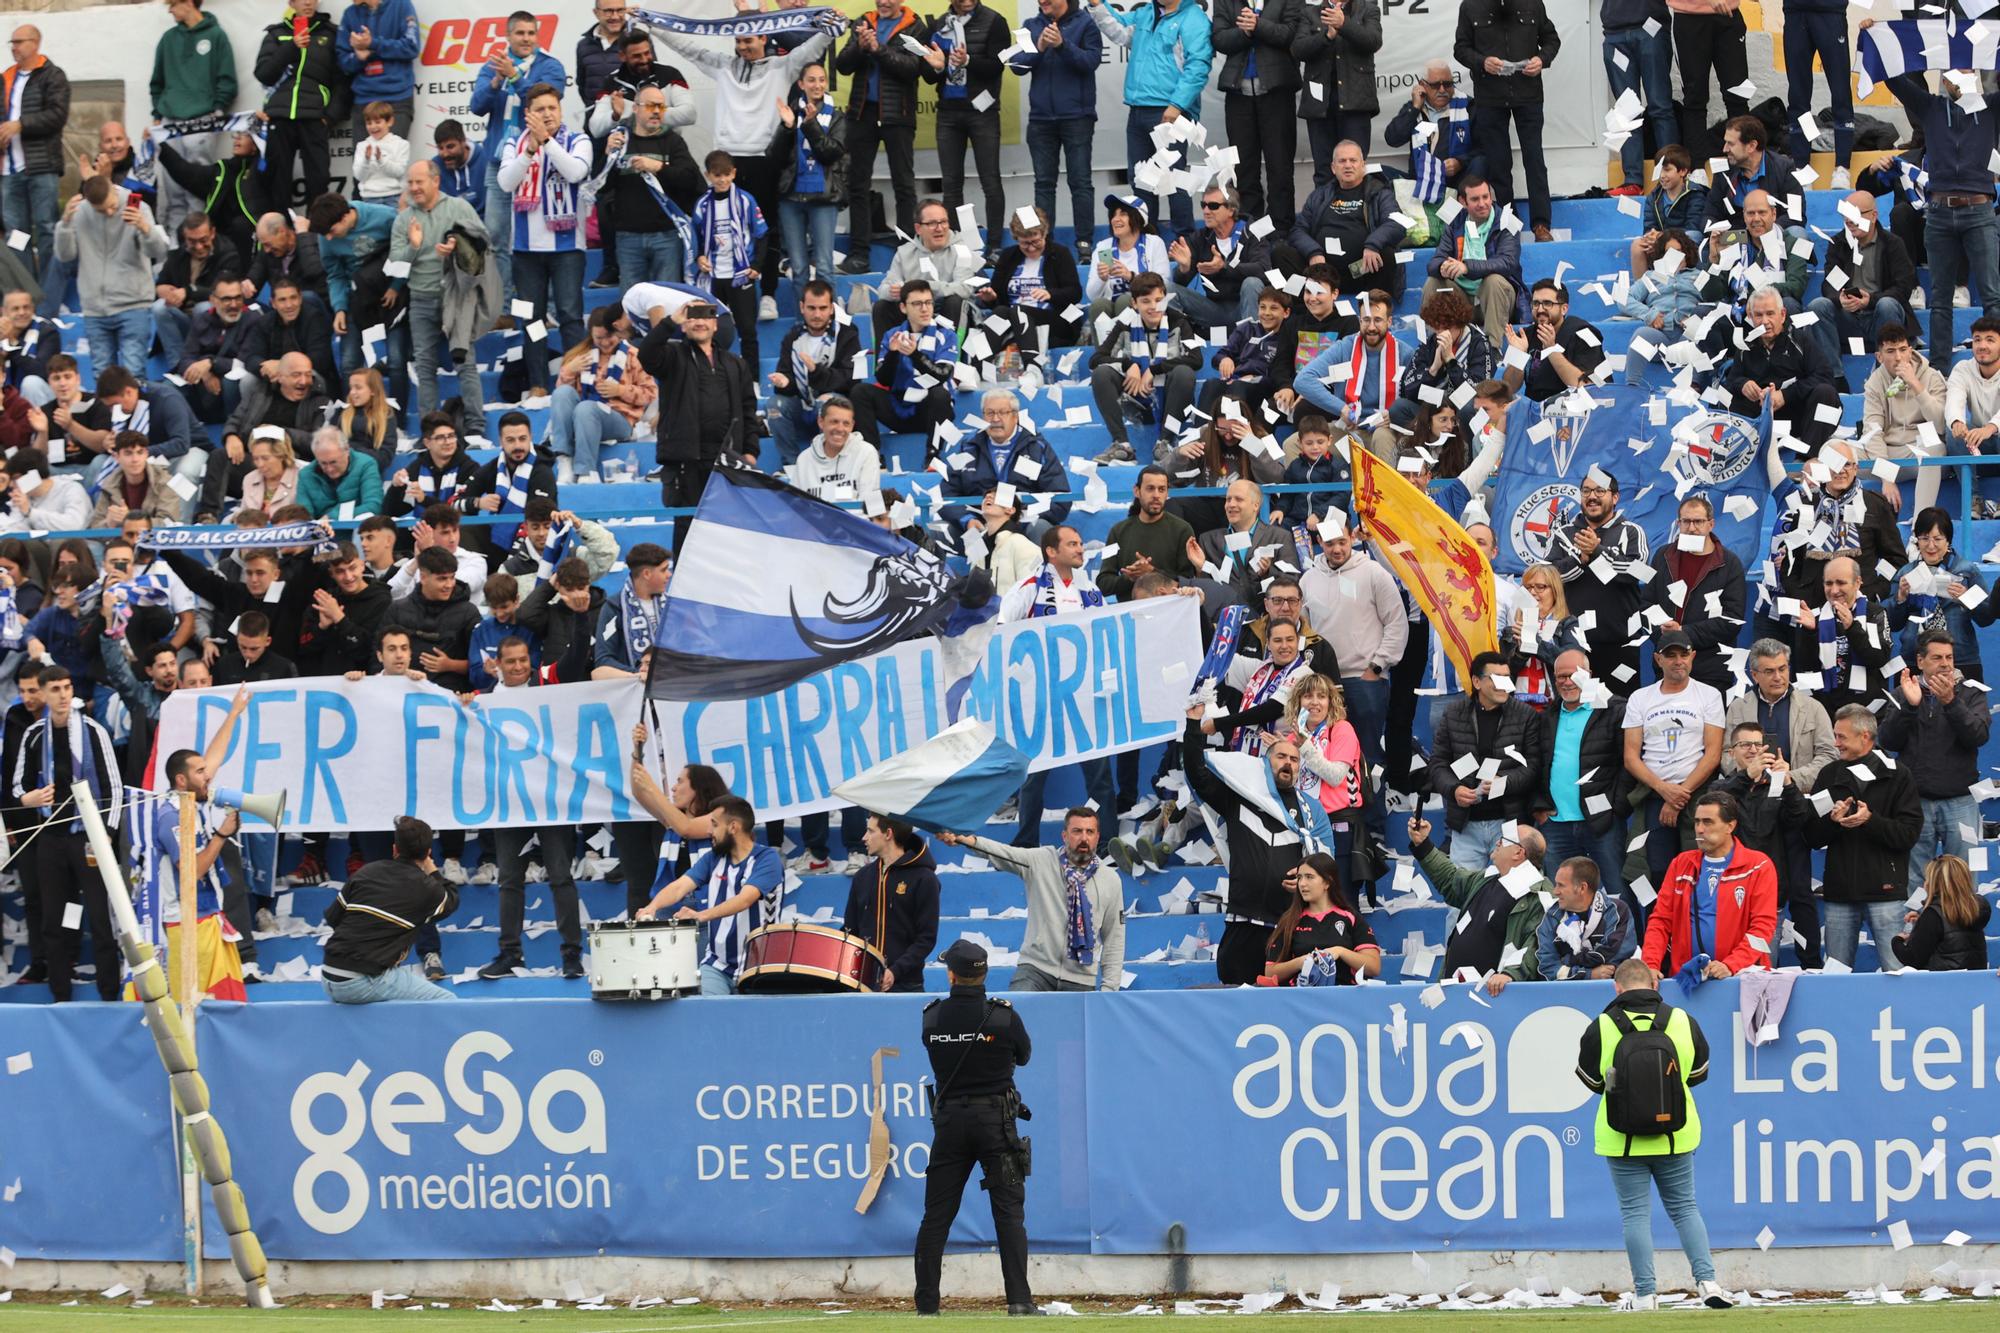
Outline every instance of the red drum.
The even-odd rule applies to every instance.
[[[739,992],[756,994],[876,992],[888,967],[881,954],[861,938],[828,927],[799,923],[781,923],[765,927],[751,934],[745,942],[745,961],[736,981]]]

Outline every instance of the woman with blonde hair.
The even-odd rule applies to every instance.
[[[1924,872],[1925,905],[1921,911],[1905,914],[1911,929],[1891,941],[1895,957],[1907,968],[1936,971],[1985,969],[1989,966],[1985,930],[1991,916],[1991,904],[1975,890],[1973,877],[1966,860],[1948,853],[1932,860]]]
[[[299,467],[289,437],[280,431],[256,434],[249,444],[250,469],[242,481],[242,507],[269,513],[296,502]]]
[[[371,366],[353,370],[348,376],[347,404],[342,410],[339,425],[352,450],[374,460],[382,475],[387,476],[398,449],[399,441],[386,388],[380,371]]]
[[[1502,645],[1511,655],[1510,667],[1515,685],[1514,697],[1540,709],[1554,696],[1551,682],[1555,660],[1564,650],[1585,648],[1575,617],[1568,610],[1561,574],[1549,563],[1531,564],[1521,576],[1521,587],[1533,601],[1538,613],[1531,619],[1525,610],[1517,611],[1511,625],[1503,627]]]

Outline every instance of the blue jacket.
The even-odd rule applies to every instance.
[[[473,148],[464,166],[457,168],[448,167],[440,158],[433,157],[432,161],[438,172],[442,193],[455,196],[471,205],[476,212],[483,214],[486,195],[486,180],[487,166],[490,156],[483,142]]]
[[[346,235],[338,237],[322,234],[319,240],[319,252],[328,283],[330,303],[335,312],[347,310],[355,277],[363,259],[388,245],[397,210],[386,205],[364,201],[354,201],[349,205],[357,211],[357,221]]]
[[[1497,206],[1492,216],[1494,222],[1486,241],[1486,259],[1466,260],[1468,276],[1475,278],[1497,275],[1505,278],[1514,289],[1516,297],[1516,323],[1527,323],[1526,288],[1522,266],[1520,237],[1518,231],[1510,231],[1499,225],[1500,213]],[[1441,266],[1445,259],[1461,257],[1468,214],[1461,211],[1447,224],[1427,267],[1428,276],[1442,278]]]
[[[1664,316],[1666,332],[1676,331],[1706,304],[1700,293],[1702,270],[1684,267],[1669,278],[1663,278],[1655,272],[1632,282],[1630,295],[1621,312],[1626,317],[1648,323],[1656,316]]]
[[[1023,25],[1031,40],[1029,49],[1007,62],[1014,73],[1031,75],[1029,120],[1049,121],[1094,119],[1096,115],[1097,70],[1103,61],[1103,38],[1082,0],[1071,0],[1070,12],[1057,24],[1063,43],[1048,53],[1041,52],[1036,44],[1051,21],[1038,13]]]
[[[1285,485],[1327,485],[1350,481],[1350,470],[1336,450],[1331,450],[1321,458],[1313,460],[1301,454],[1287,466],[1283,479]],[[1324,510],[1327,501],[1331,499],[1330,493],[1293,492],[1276,497],[1273,515],[1273,522],[1296,526],[1303,524],[1309,512]]]
[[[495,85],[493,73],[482,64],[477,71],[469,108],[471,115],[487,117],[486,143],[497,153],[497,146],[523,125],[519,93],[538,83],[548,83],[560,93],[567,86],[567,75],[562,63],[550,53],[538,48],[524,66],[519,66],[515,78],[499,85]],[[490,151],[489,158],[497,160]]]
[[[1962,671],[1976,672],[1982,663],[1975,627],[1991,626],[2000,615],[2000,603],[1990,597],[1974,610],[1968,610],[1962,602],[1946,601],[1940,596],[1945,627],[1953,637],[1956,666]],[[1918,640],[1926,625],[1912,600],[1897,600],[1893,587],[1886,606],[1891,629],[1899,631],[1898,649],[1906,663],[1916,663]],[[1950,576],[1970,587],[1989,589],[1978,567],[1954,551],[1948,554],[1946,564]],[[1897,586],[1921,564],[1921,560],[1908,563],[1897,573]]]
[[[415,86],[414,67],[422,49],[418,20],[411,0],[382,0],[376,9],[356,0],[343,13],[336,38],[336,53],[340,69],[349,76],[355,107],[376,100],[393,103],[413,99]],[[351,47],[352,34],[365,28],[372,36],[367,60],[357,57]]]
[[[1202,94],[1213,64],[1210,13],[1194,0],[1183,0],[1172,15],[1165,15],[1156,0],[1124,14],[1104,4],[1090,11],[1106,41],[1131,48],[1124,83],[1125,101],[1129,107],[1174,105],[1191,118],[1199,120]]]
[[[1233,361],[1233,373],[1229,378],[1230,382],[1263,380],[1270,376],[1272,356],[1281,330],[1265,331],[1258,319],[1250,318],[1239,322],[1232,330],[1224,346],[1215,353],[1216,363],[1225,358]]]
[[[947,474],[938,494],[944,499],[970,500],[972,504],[946,504],[940,512],[954,531],[961,531],[976,513],[983,496],[1003,479],[1015,485],[1018,491],[1045,494],[1066,494],[1072,489],[1060,454],[1041,436],[1022,428],[1005,477],[998,476],[989,437],[983,434],[960,441],[947,455],[947,459],[961,452],[971,455],[972,462]],[[1064,522],[1072,506],[1067,500],[1050,503],[1044,516],[1049,524]],[[1031,478],[1020,465],[1024,460],[1039,468]]]
[[[1701,185],[1688,185],[1678,200],[1668,201],[1663,187],[1656,187],[1645,196],[1641,203],[1641,231],[1658,231],[1680,230],[1699,240],[1702,231],[1708,204],[1708,188]]]
[[[1574,950],[1557,935],[1568,914],[1557,906],[1545,911],[1537,931],[1537,955],[1542,980],[1587,980],[1591,970],[1597,966],[1614,965],[1634,955],[1638,943],[1629,908],[1622,899],[1598,890],[1592,911],[1598,914],[1596,928],[1583,934],[1581,950]]]
[[[1931,192],[1994,194],[1994,175],[1988,164],[2000,138],[2000,112],[1990,105],[1977,114],[1967,115],[1953,99],[1925,93],[1912,117],[1920,115],[1925,138],[1925,164]]]

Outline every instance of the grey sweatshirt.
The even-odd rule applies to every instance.
[[[440,192],[437,202],[428,211],[408,205],[398,213],[391,236],[390,261],[409,261],[408,287],[412,294],[435,296],[441,293],[443,279],[442,262],[435,249],[454,227],[464,227],[472,234],[482,238],[487,236],[483,222],[470,205],[456,196]],[[409,228],[413,221],[422,223],[423,243],[416,248],[409,244]]]
[[[1067,890],[1061,866],[1061,847],[1020,848],[977,836],[964,844],[999,867],[1021,876],[1026,888],[1027,923],[1019,961],[1061,981],[1119,991],[1123,972],[1125,923],[1121,880],[1115,868],[1100,860],[1086,889],[1097,934],[1096,969],[1084,968],[1069,960],[1067,944]]]
[[[76,263],[83,313],[87,316],[109,316],[150,307],[154,300],[154,267],[165,259],[170,241],[143,200],[139,205],[144,233],[125,220],[124,211],[130,191],[115,186],[116,209],[109,217],[84,202],[57,226],[55,235],[58,258]]]

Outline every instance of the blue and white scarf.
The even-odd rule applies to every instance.
[[[630,21],[646,28],[701,37],[765,36],[804,30],[815,30],[837,35],[845,30],[849,20],[837,10],[830,7],[809,7],[769,12],[740,13],[724,18],[700,18],[641,8],[630,9]]]
[[[508,470],[504,457],[496,460],[496,490],[501,498],[500,513],[523,513],[529,498],[529,484],[536,465],[536,459],[532,453],[516,467]]]
[[[418,459],[413,479],[425,503],[438,502],[449,503],[455,500],[461,488],[459,478],[463,458],[456,458],[449,468],[439,469],[426,454]]]
[[[623,382],[634,349],[629,342],[621,341],[600,373],[596,368],[600,360],[599,354],[593,349],[578,377],[581,396],[586,400],[606,401],[601,386],[606,383],[618,384]]]
[[[731,285],[741,287],[757,280],[747,275],[754,265],[756,244],[769,230],[758,204],[742,187],[732,187],[723,206],[727,211],[729,255],[732,270]],[[693,223],[699,239],[697,255],[709,257],[713,267],[716,259],[718,197],[712,189],[697,202]],[[713,293],[715,273],[696,274],[695,285],[704,292]]]
[[[574,523],[562,522],[552,526],[539,557],[537,579],[542,582],[552,581],[556,567],[573,553],[579,541]]]
[[[1233,662],[1242,629],[1248,619],[1249,607],[1239,603],[1228,606],[1218,615],[1215,629],[1209,648],[1196,676],[1196,686],[1206,682],[1222,680]]]
[[[138,548],[149,551],[182,550],[232,551],[300,546],[313,546],[316,555],[330,552],[336,545],[331,525],[324,519],[255,528],[179,527],[150,529],[138,538]]]
[[[1836,673],[1829,688],[1843,689],[1849,665],[1849,641],[1842,631],[1837,617],[1828,603],[1816,620],[1816,635],[1818,643],[1822,645],[1821,664],[1828,667],[1823,645],[1832,644],[1834,648],[1833,660],[1829,667]],[[1869,613],[1868,599],[1864,596],[1857,596],[1853,609],[1853,620],[1858,623],[1866,623]]]
[[[26,641],[26,619],[19,614],[14,588],[10,587],[0,588],[0,651],[15,651],[21,649]]]
[[[1059,609],[1056,598],[1054,569],[1045,562],[1033,580],[1035,591],[1028,618],[1038,618],[1058,614]],[[1078,571],[1073,580],[1083,609],[1087,609],[1105,605],[1102,593]]]
[[[1066,946],[1069,959],[1082,968],[1095,967],[1095,934],[1092,908],[1088,889],[1098,867],[1095,860],[1085,866],[1076,866],[1064,851],[1058,851],[1066,890],[1065,918],[1066,924]]]
[[[589,155],[589,140],[565,126],[559,126],[547,145],[530,156],[527,172],[512,194],[512,209],[517,216],[538,212],[549,232],[558,236],[576,232],[579,214],[579,186],[567,180],[549,165],[548,146],[558,146],[573,155]],[[520,248],[525,242],[525,216],[518,216],[514,244]],[[516,138],[512,148],[518,157],[528,134],[524,129]]]
[[[1302,651],[1289,665],[1281,667],[1269,661],[1254,672],[1244,692],[1244,709],[1257,707],[1271,700],[1294,677],[1310,671],[1305,655]],[[1245,726],[1237,729],[1230,748],[1253,755],[1262,754],[1262,728]]]
[[[134,607],[141,605],[166,605],[171,597],[173,578],[171,573],[164,570],[160,572],[149,572],[137,575],[124,584],[114,585],[109,591],[112,610],[106,632],[112,638],[123,637]]]
[[[1435,205],[1443,201],[1446,193],[1445,159],[1457,158],[1463,163],[1470,153],[1471,141],[1468,98],[1454,95],[1447,108],[1445,117],[1435,122],[1439,130],[1426,144],[1413,136],[1410,151],[1410,166],[1416,201],[1426,205]],[[1425,121],[1420,111],[1419,125]],[[1442,152],[1437,148],[1442,140]]]
[[[664,609],[665,593],[649,598],[641,598],[634,593],[629,581],[619,592],[619,612],[621,627],[629,660],[636,669],[640,659],[653,645]]]
[[[158,145],[177,138],[218,133],[250,133],[257,144],[260,163],[265,154],[267,137],[264,122],[255,111],[231,114],[218,111],[191,118],[167,119],[151,126],[134,148],[134,164],[129,175],[151,190],[155,183]]]
[[[629,174],[629,178],[640,180],[679,236],[684,255],[697,255],[695,233],[687,215],[666,193],[658,177],[652,172],[636,171]],[[594,205],[598,195],[611,176],[631,155],[632,125],[628,122],[622,125],[627,139],[617,150],[606,154],[606,160],[598,173],[581,187],[579,208],[586,213]]]
[[[80,704],[71,710],[66,729],[66,740],[72,759],[72,781],[80,779],[87,782],[91,796],[110,827],[117,827],[117,804],[107,807],[107,768],[104,753],[85,743],[86,732],[97,728],[85,715]],[[53,719],[46,714],[36,725],[43,731],[39,787],[52,787],[55,782]],[[38,812],[46,819],[54,808],[70,801],[70,793],[58,789],[52,806],[39,807]],[[81,819],[70,820],[68,832],[81,832]]]

